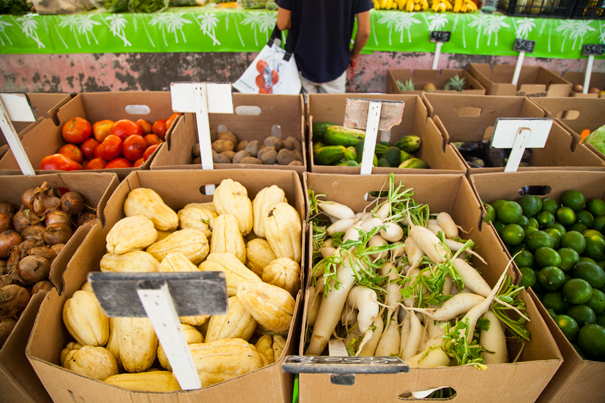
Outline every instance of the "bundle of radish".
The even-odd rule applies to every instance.
[[[525,306],[521,299],[516,298],[523,287],[514,286],[505,268],[497,284],[492,288],[471,264],[471,257],[484,261],[473,249],[473,241],[459,238],[459,228],[447,212],[430,213],[428,205],[415,203],[413,190],[395,184],[391,173],[388,192],[380,192],[382,197],[373,201],[362,211],[356,213],[346,205],[319,199],[324,195],[316,195],[309,189],[312,228],[313,262],[307,312],[307,340],[305,355],[321,355],[332,336],[343,341],[350,356],[400,356],[411,367],[432,367],[456,365],[472,365],[481,368],[490,363],[508,362],[505,327],[514,338],[529,341],[529,334],[523,324],[530,319],[524,315]]]

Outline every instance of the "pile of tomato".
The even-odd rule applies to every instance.
[[[62,126],[61,134],[66,143],[56,153],[42,158],[40,170],[59,170],[66,171],[87,169],[88,170],[137,167],[143,164],[165,140],[166,133],[181,114],[174,113],[166,119],[159,119],[152,123],[144,119],[133,120],[125,119],[114,121],[108,119],[97,121],[91,125],[89,121],[80,117],[73,117]]]

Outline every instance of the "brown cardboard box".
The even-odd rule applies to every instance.
[[[12,122],[14,127],[20,138],[29,130],[44,119],[54,115],[59,107],[71,99],[70,94],[52,93],[26,93],[26,94],[36,118],[36,122]],[[4,136],[0,129],[0,158],[9,148]]]
[[[595,87],[602,91],[605,90],[605,73],[597,72],[591,72],[591,75],[588,89]],[[574,85],[578,84],[583,86],[585,79],[585,72],[566,71],[561,77],[565,79]],[[576,92],[572,91],[571,95],[572,97],[587,98],[599,98],[599,93],[588,93]]]
[[[443,69],[439,71],[430,69],[417,69],[413,70],[407,69],[389,69],[387,75],[387,94],[421,94],[425,85],[431,83],[435,85],[437,90],[431,92],[461,94],[484,95],[486,91],[484,87],[471,75],[465,69]],[[443,87],[455,75],[465,79],[466,83],[465,88],[461,93],[453,90],[444,90]],[[416,91],[404,91],[399,88],[397,81],[405,82],[410,79],[413,80]]]
[[[299,374],[300,402],[328,401],[332,400],[362,402],[395,402],[403,400],[413,400],[411,392],[443,387],[451,387],[457,392],[453,400],[469,402],[505,402],[516,401],[531,402],[537,398],[558,368],[562,360],[556,345],[536,307],[527,293],[519,294],[527,304],[527,311],[531,320],[528,325],[532,340],[524,346],[516,363],[488,365],[485,371],[477,370],[471,366],[424,369],[410,369],[409,373],[370,375],[356,375],[354,386],[332,385],[329,374]],[[474,241],[475,251],[485,258],[487,265],[482,264],[473,258],[473,265],[478,268],[489,284],[493,286],[507,266],[508,258],[493,229],[489,226],[479,230],[477,225],[482,216],[480,203],[464,175],[395,175],[395,184],[402,183],[408,188],[413,188],[415,202],[428,204],[432,212],[445,211],[451,214],[455,222],[468,232],[463,236]],[[325,199],[345,203],[355,211],[361,211],[368,203],[364,196],[369,192],[382,189],[387,179],[386,175],[357,176],[345,175],[325,175],[312,173],[305,176],[305,188],[313,190],[317,194],[326,194]],[[519,351],[519,344],[509,341],[509,355],[514,358]],[[304,352],[306,333],[303,328],[300,347],[300,355]],[[306,306],[301,323],[306,323]]]
[[[542,172],[530,172],[483,174],[470,175],[470,182],[480,198],[489,203],[497,199],[507,199],[516,200],[524,186],[549,187],[550,191],[543,196],[560,200],[561,195],[567,190],[574,189],[581,191],[587,199],[605,197],[605,172],[584,172],[580,175],[561,175],[560,171],[546,171]],[[555,339],[564,359],[563,363],[540,397],[539,402],[567,402],[571,401],[592,402],[602,402],[605,391],[605,385],[602,381],[602,375],[605,370],[605,363],[587,360],[583,360],[563,334],[532,291],[532,296],[542,315]]]
[[[329,122],[342,125],[345,116],[346,102],[347,98],[359,98],[375,100],[395,100],[404,102],[403,118],[400,124],[392,127],[390,135],[390,143],[394,145],[397,141],[406,135],[416,135],[422,138],[422,146],[414,155],[423,160],[429,165],[430,169],[415,169],[413,173],[441,173],[464,172],[465,168],[457,159],[455,150],[449,145],[445,145],[436,126],[428,117],[427,109],[418,95],[388,94],[363,94],[359,96],[352,94],[310,94],[308,102],[308,124],[309,130],[308,155],[313,156],[312,122]],[[360,174],[360,167],[352,167],[316,165],[311,156],[309,160],[310,171],[316,173]],[[406,169],[374,167],[372,173],[383,173],[394,172],[401,173],[410,171]],[[380,130],[376,138],[378,142],[382,141]]]
[[[490,139],[497,118],[542,118],[547,116],[544,110],[528,98],[517,97],[467,96],[457,96],[446,94],[423,94],[430,115],[442,132],[447,144],[462,141],[481,141]],[[605,165],[595,153],[582,146],[573,148],[574,143],[571,134],[555,121],[552,127],[545,148],[532,149],[532,155],[529,161],[530,167],[520,167],[518,171],[551,169],[562,170],[603,170]],[[465,162],[469,174],[505,171],[503,167],[472,168]]]
[[[25,349],[27,341],[44,294],[35,294],[30,301],[26,309],[20,316],[16,326],[8,340],[0,350],[0,402],[15,402],[19,401],[42,402],[51,401],[25,356]],[[118,179],[116,175],[111,173],[99,173],[83,172],[68,175],[64,174],[52,174],[33,176],[0,176],[0,187],[6,191],[0,201],[7,202],[17,206],[21,204],[21,194],[27,189],[40,186],[44,181],[51,187],[66,188],[81,193],[88,205],[94,207],[102,220],[104,220],[102,213],[108,199],[118,184]],[[76,230],[59,255],[53,261],[49,278],[59,290],[63,290],[63,273],[68,261],[79,246],[94,223],[90,223],[80,227]]]
[[[477,79],[486,90],[486,95],[519,96],[554,97],[565,97],[569,96],[573,85],[560,76],[558,72],[551,71],[539,66],[522,66],[517,85],[512,84],[515,69],[515,65],[495,65],[491,68],[489,64],[474,63],[470,63],[468,70],[471,75]]]
[[[605,98],[577,98],[573,99],[565,98],[529,98],[543,109],[548,117],[556,118],[560,125],[567,129],[572,135],[574,142],[573,147],[577,147],[581,140],[581,134],[584,129],[588,129],[592,132],[605,124],[605,118],[604,114],[605,108]],[[583,144],[598,156],[605,159],[605,155],[589,144]]]
[[[277,95],[267,96],[255,94],[243,94],[235,93],[233,96],[234,114],[209,114],[211,139],[215,141],[221,125],[236,135],[240,141],[245,140],[251,141],[258,140],[261,146],[265,139],[274,134],[274,130],[279,127],[282,139],[292,136],[298,139],[302,145],[303,166],[267,165],[220,163],[214,163],[214,169],[263,169],[294,170],[300,174],[306,171],[307,163],[305,144],[304,101],[301,95]],[[162,148],[158,153],[151,164],[151,169],[202,169],[201,164],[192,164],[192,147],[198,143],[198,135],[195,114],[185,114],[182,124],[177,126],[169,140],[167,146]]]
[[[62,295],[51,292],[40,308],[27,349],[26,354],[40,379],[54,401],[98,401],[101,395],[104,401],[121,402],[147,402],[152,401],[167,402],[202,401],[290,402],[292,396],[293,376],[281,372],[281,362],[286,354],[292,354],[300,330],[297,319],[301,310],[302,290],[298,294],[293,321],[281,359],[275,363],[241,377],[195,391],[167,393],[152,393],[134,392],[90,379],[66,370],[58,365],[60,352],[71,339],[62,322],[61,313],[64,302],[86,281],[89,272],[99,270],[99,263],[106,250],[105,235],[117,221],[124,217],[123,203],[130,190],[142,187],[154,189],[162,198],[167,205],[176,210],[191,202],[202,202],[211,201],[212,197],[203,194],[204,185],[211,184],[218,185],[223,179],[230,178],[238,181],[247,188],[249,196],[252,200],[262,188],[275,184],[283,189],[290,204],[294,206],[302,218],[305,213],[305,198],[299,176],[293,171],[274,171],[269,176],[265,170],[215,170],[211,171],[193,170],[166,170],[162,171],[140,171],[131,173],[118,187],[105,208],[106,224],[104,228],[99,224],[92,229],[69,263],[65,275],[66,292]],[[301,260],[301,267],[305,264],[304,254]],[[304,251],[305,240],[301,243]]]
[[[65,142],[62,137],[61,130],[64,123],[76,116],[87,119],[91,123],[106,119],[114,120],[127,119],[133,120],[144,119],[152,123],[159,119],[166,119],[173,113],[170,92],[140,91],[131,92],[113,92],[81,93],[60,107],[52,118],[45,119],[23,136],[22,143],[34,169],[38,169],[42,158],[56,152]],[[21,173],[13,153],[9,151],[0,161],[0,172],[5,173]],[[130,172],[148,169],[154,155],[138,168],[122,168],[106,170],[105,171],[116,172],[121,180]],[[154,154],[155,156],[163,146],[162,144]],[[166,134],[169,138],[171,130]],[[38,173],[45,173],[49,171],[41,171]]]

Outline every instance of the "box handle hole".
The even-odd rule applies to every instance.
[[[402,393],[397,397],[401,400],[408,401],[444,401],[453,400],[456,398],[457,392],[453,388],[449,387],[440,387],[427,390],[419,391],[407,391]]]
[[[519,195],[522,196],[527,194],[531,195],[540,196],[545,196],[549,195],[552,191],[552,190],[551,186],[545,185],[547,186],[536,185],[532,185],[534,186],[525,186],[520,189],[519,190]]]
[[[150,112],[150,107],[146,105],[127,105],[125,108],[126,113],[130,114],[131,115],[149,115],[151,111]]]
[[[235,113],[238,115],[242,115],[257,116],[261,114],[261,108],[257,106],[242,105],[235,107]]]
[[[482,109],[477,107],[473,107],[469,106],[470,107],[465,107],[458,109],[458,115],[462,117],[479,117],[482,113]]]

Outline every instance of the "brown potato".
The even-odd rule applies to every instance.
[[[221,131],[223,132],[219,132],[217,138],[220,140],[226,140],[232,142],[234,145],[238,143],[238,139],[235,134],[229,131]]]
[[[287,165],[292,166],[303,166],[303,163],[300,161],[295,160],[293,161],[289,164]]]
[[[197,157],[192,160],[192,164],[201,164],[201,157]],[[213,160],[214,162],[214,158],[213,156]]]
[[[240,162],[240,163],[247,164],[262,164],[262,161],[257,158],[253,157],[244,157]]]
[[[233,160],[232,158],[233,163],[239,164],[243,158],[250,157],[251,157],[250,153],[249,152],[245,150],[241,150],[234,155]]]
[[[256,140],[249,142],[244,149],[245,150],[249,152],[251,156],[256,157],[258,157],[257,156],[259,149],[259,142]]]
[[[247,145],[250,142],[247,140],[241,140],[237,145],[235,149],[236,152],[243,150]]]
[[[283,140],[282,143],[283,148],[290,150],[293,150],[294,148],[294,144],[291,140],[285,139],[287,140]]]
[[[259,157],[262,162],[267,165],[274,164],[277,162],[277,152],[273,149],[274,150],[269,150],[265,152],[261,153],[259,153]]]
[[[236,145],[232,142],[227,140],[217,140],[212,143],[212,149],[218,153],[220,154],[224,151],[230,151],[234,150],[235,146]]]
[[[231,163],[231,160],[226,156],[222,154],[216,154],[213,158],[213,162],[216,163]],[[201,159],[200,162],[201,164]]]
[[[282,141],[278,138],[274,136],[268,136],[264,141],[264,145],[267,147],[274,147],[276,151],[279,151],[282,147]]]
[[[294,149],[299,150],[303,149],[301,143],[299,139],[293,136],[288,136],[285,141],[289,141],[293,143],[294,147]]]
[[[236,153],[235,151],[225,151],[221,153],[222,155],[226,156],[231,160],[232,160]]]
[[[285,148],[281,149],[277,155],[277,160],[280,165],[289,165],[291,162],[296,160],[294,153],[290,150],[289,150]]]
[[[200,157],[200,148],[199,143],[195,143],[192,147],[191,152],[192,150],[192,155],[195,157]]]

